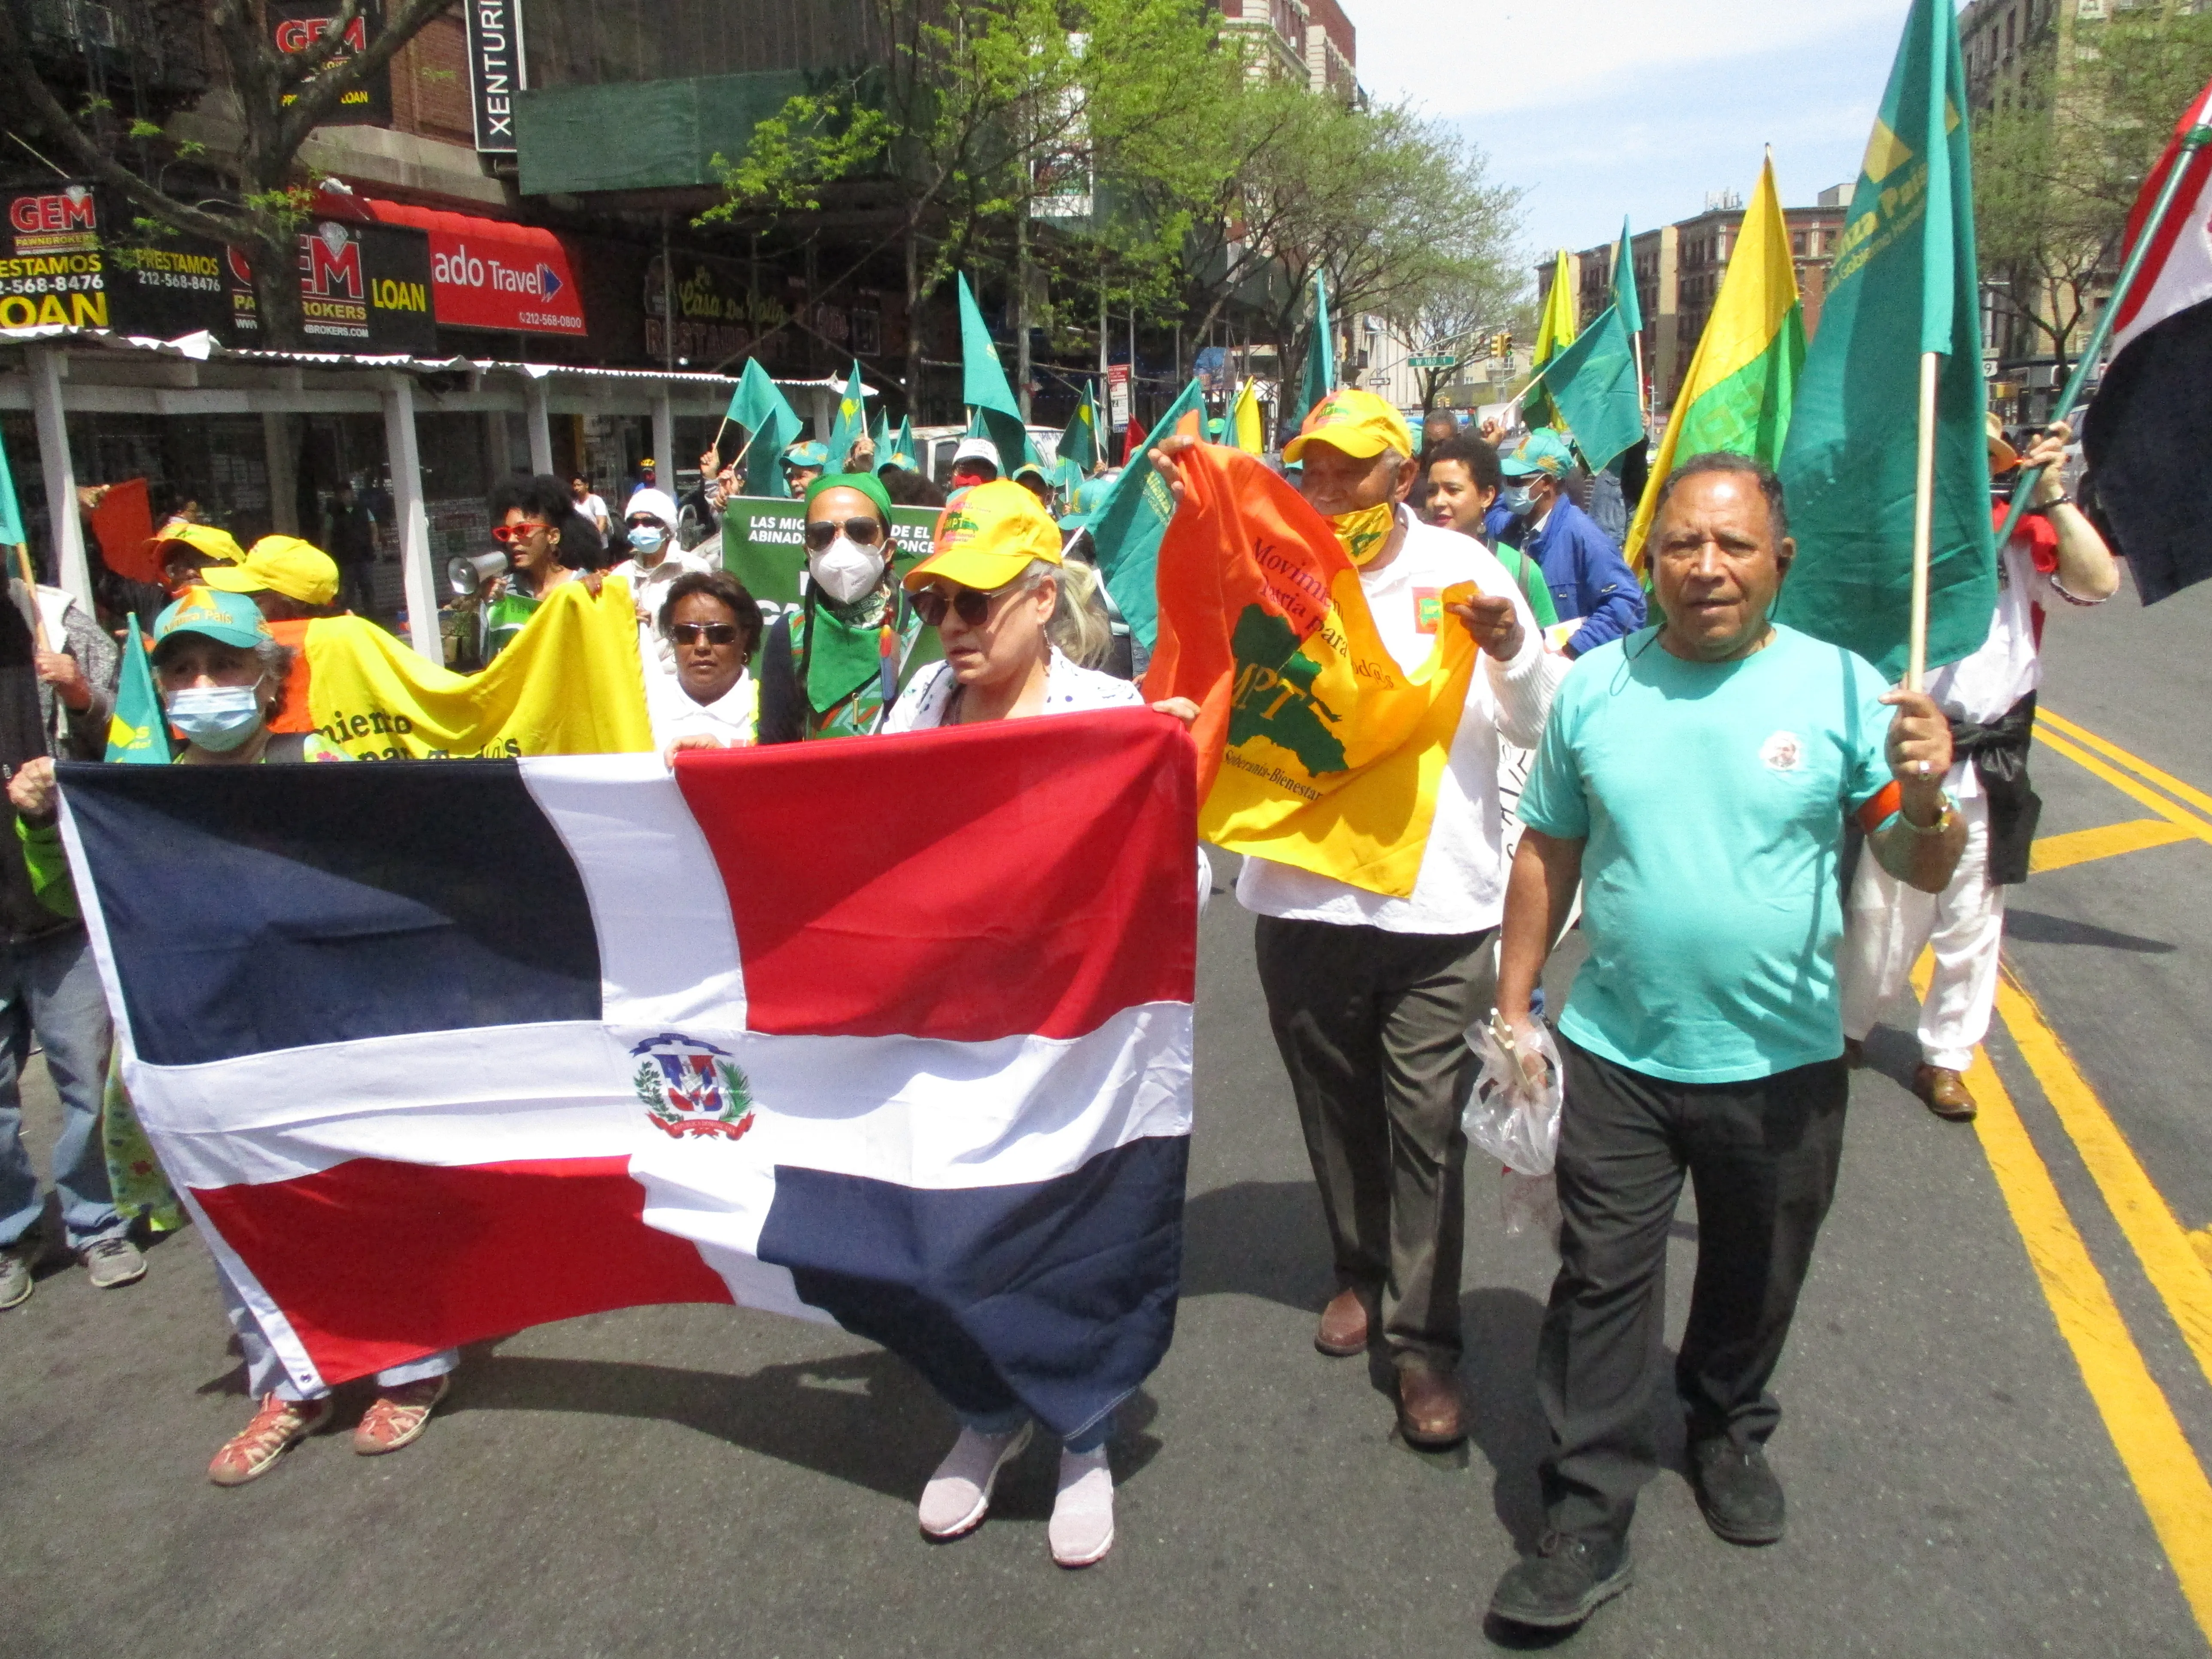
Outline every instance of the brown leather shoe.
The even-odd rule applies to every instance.
[[[1950,1121],[1971,1121],[1977,1114],[1978,1106],[1958,1072],[1923,1063],[1915,1069],[1913,1091],[1934,1114]]]
[[[1315,1347],[1324,1355],[1339,1358],[1353,1357],[1365,1352],[1369,1342],[1370,1313],[1366,1300],[1358,1290],[1348,1288],[1340,1291],[1323,1310],[1314,1338]]]
[[[1443,1449],[1456,1444],[1465,1437],[1457,1374],[1436,1370],[1421,1364],[1406,1364],[1398,1369],[1397,1420],[1400,1432],[1409,1444],[1425,1449]]]

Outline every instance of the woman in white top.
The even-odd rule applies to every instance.
[[[972,487],[940,520],[933,554],[903,579],[921,620],[939,630],[945,659],[919,672],[889,716],[886,732],[1145,703],[1138,687],[1088,666],[1111,647],[1109,629],[1087,567],[1064,565],[1058,528],[1030,492],[1018,483],[1001,480]],[[941,1541],[963,1535],[984,1520],[996,1475],[1027,1444],[1034,1426],[1025,1408],[1011,1402],[1002,1412],[962,1414],[961,1436],[925,1487],[918,1515],[923,1533]],[[1086,1566],[1103,1558],[1113,1544],[1113,1486],[1106,1448],[1115,1424],[1111,1415],[1064,1443],[1048,1539],[1055,1561],[1066,1567]],[[1185,699],[1152,705],[1188,723],[1199,711]]]
[[[680,749],[744,747],[756,741],[758,688],[747,669],[762,636],[763,621],[757,605],[742,585],[724,572],[686,572],[672,584],[659,617],[659,630],[673,655],[672,672],[647,672],[648,707],[656,745],[666,755]]]

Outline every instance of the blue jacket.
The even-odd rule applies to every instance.
[[[1647,603],[1640,583],[1613,543],[1587,514],[1564,498],[1559,498],[1540,531],[1528,532],[1520,544],[1522,551],[1538,562],[1561,619],[1582,617],[1584,624],[1569,639],[1568,648],[1577,657],[1644,626]]]

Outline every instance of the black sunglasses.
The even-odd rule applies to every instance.
[[[811,550],[822,550],[832,544],[841,532],[860,546],[873,545],[884,532],[881,522],[873,517],[857,517],[839,522],[835,520],[810,521],[804,526],[805,544]]]
[[[708,643],[716,646],[726,646],[736,643],[739,635],[738,626],[733,623],[691,622],[671,624],[668,634],[677,643],[687,646],[696,644],[703,637]]]
[[[933,629],[941,627],[948,613],[955,614],[969,627],[982,627],[999,601],[1016,590],[1013,583],[1000,588],[987,592],[961,587],[950,592],[933,586],[921,588],[913,595],[913,607],[924,623]]]

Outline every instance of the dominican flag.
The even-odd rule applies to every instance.
[[[2097,496],[2118,551],[2128,557],[2140,595],[2147,605],[2212,575],[2212,468],[2205,465],[2206,433],[2212,430],[2212,86],[2208,86],[2185,116],[2138,198],[2127,237],[2130,252],[2142,239],[2155,202],[2178,167],[2182,183],[2115,325],[2115,355],[2087,417],[2082,439]]]
[[[983,1412],[1016,1398],[1062,1436],[1092,1425],[1154,1369],[1173,1334],[1190,1109],[1195,908],[1194,756],[1179,726],[1130,709],[833,743],[683,756],[672,778],[652,755],[244,769],[64,767],[64,829],[136,1105],[159,1152],[298,1382],[332,1384],[454,1345],[595,1311],[659,1303],[734,1303],[837,1323],[906,1357],[958,1408]]]

